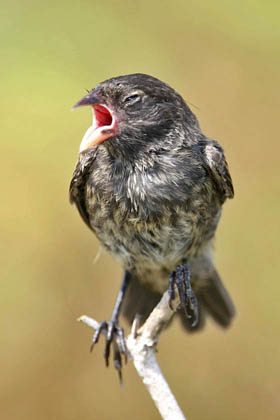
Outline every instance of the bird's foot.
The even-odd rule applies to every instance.
[[[124,358],[125,364],[127,361],[128,353],[125,341],[124,332],[123,328],[118,325],[118,319],[111,318],[111,321],[102,321],[93,336],[92,343],[90,347],[91,352],[98,341],[101,333],[105,333],[106,337],[106,341],[104,354],[105,362],[106,366],[109,366],[109,358],[111,349],[111,345],[113,345],[113,355],[114,365],[118,372],[119,378],[122,384],[122,358]]]
[[[169,305],[172,310],[172,301],[175,297],[175,284],[177,287],[181,304],[181,307],[183,307],[187,317],[190,319],[192,328],[196,326],[198,322],[198,304],[197,299],[191,285],[190,278],[190,271],[188,265],[185,263],[177,266],[176,271],[171,272],[169,278],[169,297],[170,295]]]

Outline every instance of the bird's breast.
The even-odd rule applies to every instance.
[[[206,238],[205,231],[202,235],[202,227],[199,221],[202,215],[194,210],[189,209],[185,206],[167,206],[166,203],[158,204],[157,210],[147,202],[140,200],[133,204],[127,196],[117,200],[116,195],[101,196],[88,185],[87,190],[87,207],[92,228],[102,244],[126,268],[132,269],[138,267],[154,270],[160,268],[172,269],[181,262],[183,258],[195,254]],[[207,229],[209,238],[213,236],[215,225]]]
[[[126,165],[109,165],[99,160],[90,175],[85,186],[85,201],[91,227],[104,247],[127,268],[144,267],[148,269],[173,268],[185,258],[197,253],[200,248],[212,238],[217,224],[219,209],[211,194],[206,194],[207,188],[207,183],[200,175],[199,182],[188,182],[191,177],[185,176],[173,165],[169,168],[154,165],[151,169],[140,164],[132,166]]]

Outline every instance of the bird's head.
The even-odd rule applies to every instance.
[[[180,95],[169,86],[154,77],[143,74],[131,74],[110,79],[101,83],[80,100],[74,107],[91,106],[93,113],[93,122],[85,134],[81,143],[80,153],[102,143],[106,146],[117,150],[121,149],[129,153],[138,149],[145,150],[152,142],[155,147],[162,147],[162,142],[167,141],[172,148],[172,141],[178,138],[179,134],[184,135],[185,130],[198,128],[198,124],[195,117]]]

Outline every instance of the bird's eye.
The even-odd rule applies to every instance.
[[[124,103],[128,105],[133,104],[141,100],[141,98],[140,94],[136,93],[134,94],[133,94],[124,98]]]

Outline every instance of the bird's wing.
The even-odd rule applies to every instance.
[[[215,140],[208,140],[205,146],[204,151],[204,157],[206,161],[210,173],[223,197],[223,201],[227,198],[233,198],[234,194],[234,190],[231,177],[229,171],[228,165],[222,148]]]
[[[88,178],[92,164],[96,156],[96,148],[89,153],[83,154],[85,153],[80,154],[79,159],[75,168],[71,181],[69,191],[69,198],[72,205],[74,202],[82,218],[87,225],[91,229],[89,217],[86,207],[85,200],[85,188]]]

